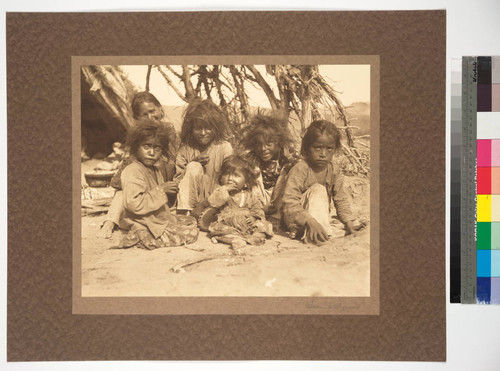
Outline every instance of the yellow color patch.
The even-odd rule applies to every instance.
[[[491,195],[477,195],[477,222],[491,222]]]

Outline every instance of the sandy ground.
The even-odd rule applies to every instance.
[[[82,296],[112,297],[121,296],[328,296],[369,296],[370,254],[370,243],[369,227],[352,236],[340,238],[320,247],[289,239],[284,232],[279,232],[263,246],[248,246],[237,251],[230,249],[228,245],[212,243],[202,231],[197,242],[186,247],[161,248],[151,251],[134,247],[126,249],[116,248],[123,232],[115,231],[111,239],[104,239],[96,236],[105,215],[82,217]],[[356,216],[368,217],[369,199],[363,187],[353,187],[353,210]]]

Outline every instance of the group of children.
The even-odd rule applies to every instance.
[[[157,99],[148,92],[140,92],[133,98],[132,109],[138,124],[128,133],[125,158],[111,184],[117,189],[104,223],[100,231],[101,236],[109,238],[116,226],[129,231],[123,246],[138,245],[147,249],[188,244],[196,241],[199,229],[207,231],[212,241],[225,243],[237,248],[250,244],[260,245],[273,236],[273,228],[266,216],[279,215],[291,238],[301,238],[310,243],[321,245],[337,234],[330,224],[330,199],[334,202],[338,217],[345,227],[341,235],[354,233],[353,218],[341,171],[331,160],[340,147],[340,132],[333,123],[326,121],[314,121],[307,130],[302,140],[301,159],[295,162],[285,154],[289,138],[283,125],[274,116],[259,114],[255,115],[244,129],[241,142],[235,153],[228,139],[230,135],[227,119],[218,106],[210,100],[197,100],[189,104],[185,112],[179,139],[172,125],[164,121],[163,109]]]

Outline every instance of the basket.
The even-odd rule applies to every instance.
[[[99,171],[93,170],[84,173],[85,179],[87,183],[90,187],[108,187],[110,184],[112,178],[116,172],[117,171]]]

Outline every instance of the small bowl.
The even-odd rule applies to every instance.
[[[85,177],[87,184],[91,187],[108,187],[110,184],[112,178],[116,172],[117,171],[99,171],[94,170],[83,173]]]

